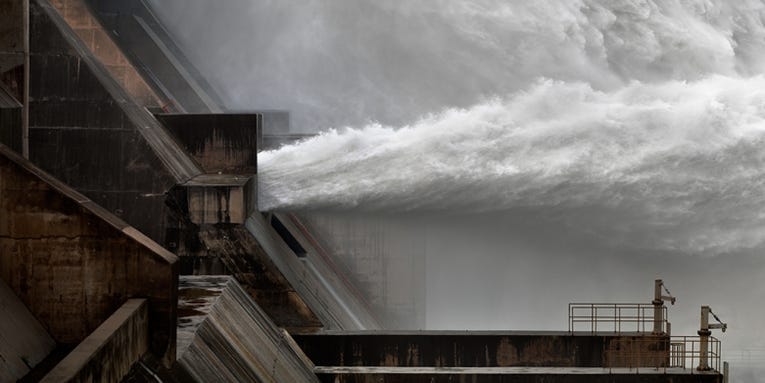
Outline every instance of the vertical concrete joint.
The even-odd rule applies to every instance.
[[[24,58],[23,69],[22,104],[23,104],[22,113],[22,156],[29,160],[29,123],[30,67],[30,9],[29,0],[23,0],[22,10],[23,14],[23,54]]]

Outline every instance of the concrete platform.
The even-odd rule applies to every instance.
[[[257,183],[254,176],[229,174],[204,174],[195,177],[184,183],[173,188],[171,192],[183,212],[187,214],[194,224],[208,224],[229,223],[240,224],[244,223],[248,216],[256,207],[256,191]]]
[[[650,368],[640,369],[616,368],[612,369],[596,368],[517,367],[484,367],[480,368],[470,367],[465,368],[443,367],[329,367],[317,366],[314,370],[322,382],[347,383],[362,382],[391,383],[427,382],[431,383],[450,382],[494,383],[555,383],[640,383],[669,382],[673,383],[710,382],[722,382],[721,374],[714,372],[700,372],[690,369],[654,369]]]
[[[606,361],[635,340],[640,340],[640,345],[655,342],[659,346],[664,346],[668,341],[668,337],[639,333],[620,334],[608,333],[536,331],[357,331],[353,332],[325,332],[295,335],[295,340],[315,365],[328,366],[430,367],[500,367],[523,366],[546,367],[603,367]],[[664,356],[666,348],[654,347],[657,358]]]

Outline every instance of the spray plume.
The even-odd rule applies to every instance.
[[[765,158],[761,149],[765,133],[765,78],[761,77],[765,10],[763,2],[665,1],[600,1],[520,3],[481,1],[468,4],[448,2],[439,5],[375,6],[401,17],[441,20],[468,50],[456,49],[442,71],[470,68],[461,76],[453,76],[463,90],[473,86],[482,91],[455,91],[475,103],[465,107],[451,107],[400,127],[376,122],[356,128],[332,129],[303,143],[260,155],[261,209],[359,209],[371,211],[420,211],[460,213],[530,209],[541,217],[564,221],[579,230],[640,247],[716,254],[761,245],[765,218],[762,213]],[[407,101],[395,92],[384,92],[398,101]],[[435,54],[425,49],[426,58]]]

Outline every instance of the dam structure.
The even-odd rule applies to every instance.
[[[322,237],[323,218],[284,212],[260,212],[257,201],[258,151],[306,137],[290,130],[289,113],[283,110],[229,111],[211,86],[185,56],[145,0],[0,0],[0,301],[0,382],[589,382],[725,382],[720,342],[710,330],[726,329],[707,305],[702,307],[699,334],[673,335],[666,304],[675,298],[664,292],[663,281],[655,280],[655,295],[639,303],[572,303],[568,309],[569,328],[558,331],[449,331],[403,330],[400,323],[424,324],[419,276],[425,266],[413,259],[372,257],[344,263]],[[402,275],[398,289],[377,289],[381,270]]]

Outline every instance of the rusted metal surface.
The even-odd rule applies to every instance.
[[[712,349],[710,353],[710,339],[715,339],[710,337],[712,329],[720,329],[724,333],[727,329],[727,324],[722,322],[712,311],[709,306],[705,305],[701,307],[700,322],[700,329],[698,333],[700,341],[699,344],[699,364],[697,369],[702,371],[712,369],[719,370],[719,344],[717,350],[717,357],[718,359],[716,365],[710,366],[709,362],[709,358],[712,357],[714,362],[715,351],[713,342],[711,345]],[[709,315],[713,316],[717,323],[709,324]]]
[[[700,336],[656,336],[649,335],[638,337],[622,337],[606,344],[604,352],[604,366],[611,368],[616,367],[621,368],[626,367],[640,372],[644,371],[659,370],[664,371],[671,370],[683,370],[690,374],[699,373],[697,367],[703,359],[707,359],[709,368],[702,371],[714,371],[719,372],[721,367],[721,342],[712,336],[706,341]],[[707,342],[708,349],[704,351],[703,342]]]
[[[186,381],[207,382],[318,382],[311,363],[294,344],[289,334],[277,328],[274,324],[232,277],[228,276],[181,277],[179,305],[178,354],[177,368]]]
[[[658,335],[664,333],[669,334],[671,326],[667,323],[665,326],[664,322],[667,320],[666,315],[666,310],[664,306],[664,302],[667,301],[674,305],[676,299],[669,291],[664,284],[663,280],[656,278],[654,286],[654,298],[652,302],[654,309],[654,323],[653,334]],[[668,295],[662,295],[665,290]]]

